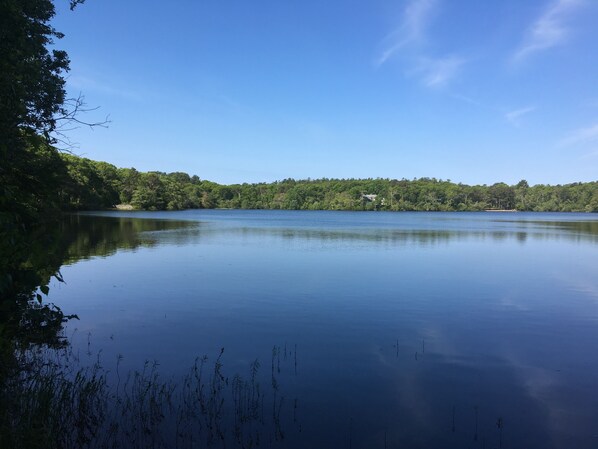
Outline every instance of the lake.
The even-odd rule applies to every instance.
[[[197,357],[207,356],[207,365],[222,375],[221,435],[213,447],[236,447],[235,426],[244,428],[245,447],[328,448],[598,448],[598,216],[589,214],[522,213],[424,213],[195,210],[176,212],[100,212],[68,216],[63,232],[68,256],[61,272],[65,282],[53,281],[48,299],[79,318],[68,323],[65,331],[75,350],[92,358],[100,353],[104,364],[118,373],[142,369],[146,361],[157,361],[160,378],[176,381],[187,374]],[[252,418],[240,419],[233,410],[244,400]]]

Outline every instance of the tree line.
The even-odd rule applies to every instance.
[[[270,183],[263,183],[223,185],[181,172],[140,172],[133,168],[118,168],[114,165],[66,154],[61,154],[63,181],[58,192],[58,199],[64,210],[84,210],[112,208],[119,204],[142,210],[174,210],[204,208],[315,210],[377,210],[400,211],[466,211],[499,210],[583,212],[598,212],[598,182],[574,183],[563,185],[530,185],[524,180],[512,186],[501,182],[490,185],[468,185],[432,178],[408,179],[330,179],[302,180],[286,179]]]

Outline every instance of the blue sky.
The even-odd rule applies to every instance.
[[[72,61],[67,86],[71,96],[82,92],[88,104],[101,108],[86,115],[90,122],[110,114],[109,128],[71,130],[70,138],[78,144],[75,154],[139,170],[182,171],[221,183],[272,181],[287,178],[433,177],[471,184],[515,183],[524,178],[531,184],[598,180],[598,0],[499,0],[310,1],[219,1],[90,0],[70,13],[66,1],[59,1],[54,26],[67,35],[56,47],[67,50]]]

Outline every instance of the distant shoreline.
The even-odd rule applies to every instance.
[[[115,209],[120,211],[145,210],[219,209],[276,210],[345,210],[471,212],[518,212],[529,211],[562,212],[598,212],[598,181],[551,186],[547,185],[530,185],[523,179],[513,186],[500,182],[489,185],[468,185],[434,178],[404,179],[375,178],[359,179],[318,179],[296,180],[291,178],[265,183],[223,185],[181,172],[139,172],[132,168],[119,168],[108,163],[62,154],[62,158],[68,175],[62,182],[60,199],[63,210]]]
[[[120,204],[108,208],[93,210],[89,210],[69,211],[75,213],[84,212],[110,211],[119,212],[173,212],[185,210],[224,210],[259,211],[297,211],[316,212],[320,211],[337,212],[372,212],[413,213],[472,213],[470,212],[479,213],[491,212],[506,213],[517,213],[521,212],[530,213],[549,213],[572,214],[590,214],[593,212],[575,211],[529,211],[513,209],[495,209],[473,210],[465,210],[439,211],[433,210],[427,211],[403,210],[399,211],[395,210],[346,210],[314,209],[309,210],[299,209],[268,209],[260,208],[260,209],[221,207],[207,208],[192,208],[172,210],[157,210],[136,208],[129,204]]]

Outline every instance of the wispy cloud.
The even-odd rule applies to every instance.
[[[536,110],[535,105],[526,107],[510,111],[505,114],[505,119],[513,125],[515,126],[519,126],[521,117],[530,113]]]
[[[536,52],[551,48],[560,44],[568,37],[569,29],[566,25],[566,21],[568,17],[586,3],[585,0],[554,0],[543,13],[530,27],[526,37],[522,43],[512,56],[512,62],[520,62]]]
[[[400,50],[408,46],[422,42],[425,38],[425,31],[437,3],[437,0],[412,0],[406,7],[401,23],[398,28],[387,36],[383,41],[383,49],[376,61],[377,66],[382,65]]]
[[[487,108],[487,105],[483,104],[482,102],[475,99],[469,96],[461,94],[462,93],[453,92],[449,93],[450,97],[477,107]]]
[[[437,59],[425,58],[421,58],[419,65],[415,70],[415,72],[420,73],[422,82],[425,86],[433,88],[438,88],[445,85],[458,74],[459,70],[466,61],[464,59],[457,56],[449,56]]]
[[[417,77],[424,86],[431,88],[440,88],[444,86],[458,74],[461,68],[466,61],[464,58],[454,55],[431,57],[422,49],[427,41],[426,31],[432,18],[438,10],[439,0],[411,0],[406,7],[400,25],[382,41],[383,50],[375,61],[375,65],[379,67],[394,57],[401,56],[402,62],[407,65],[406,75]]]
[[[115,88],[107,84],[104,84],[86,76],[72,75],[67,78],[67,86],[76,90],[81,90],[84,92],[91,91],[132,100],[140,100],[143,96],[132,90]]]
[[[559,142],[559,146],[564,147],[586,144],[592,142],[598,142],[598,122],[588,127],[578,129],[572,132],[567,136]]]

